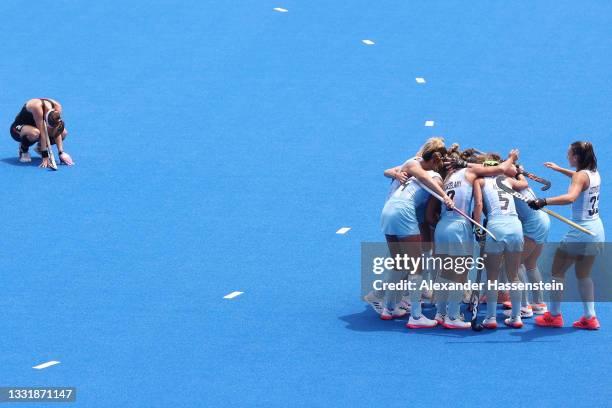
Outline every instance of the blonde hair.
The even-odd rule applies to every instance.
[[[432,152],[445,148],[444,138],[440,137],[432,137],[427,140],[421,147],[416,154],[417,157],[422,157],[426,155],[431,155]]]

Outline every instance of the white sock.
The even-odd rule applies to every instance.
[[[594,294],[594,287],[592,279],[589,277],[586,278],[578,279],[578,286],[583,305],[585,317],[589,318],[596,315],[595,313]]]
[[[533,269],[526,269],[526,272],[529,282],[534,283],[542,281],[542,276],[537,266]],[[537,304],[543,303],[544,299],[542,290],[533,290],[532,292],[533,302]]]
[[[435,295],[436,299],[436,309],[437,313],[444,315],[448,314],[447,313],[447,307],[449,295],[449,291],[443,290],[437,290]],[[440,276],[437,280],[437,282],[444,283],[449,283],[450,281]]]
[[[554,316],[561,315],[561,303],[563,296],[563,291],[559,291],[553,290],[555,291],[551,291],[550,313]],[[557,283],[561,283],[564,287],[565,278],[557,277],[552,277]]]
[[[421,296],[421,290],[419,290],[420,285],[423,279],[421,275],[410,275],[407,280],[414,283],[415,290],[410,291],[409,295],[411,306],[411,314],[414,319],[420,318],[421,314],[421,304],[420,300]]]

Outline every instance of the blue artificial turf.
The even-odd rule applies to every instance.
[[[216,1],[80,2],[72,0],[30,2],[0,1],[1,75],[0,121],[7,131],[0,152],[0,173],[4,182],[1,318],[3,386],[77,386],[79,407],[327,406],[526,406],[603,406],[609,404],[612,386],[609,379],[612,306],[597,305],[603,329],[595,333],[571,330],[504,329],[492,332],[407,331],[401,322],[380,322],[359,298],[359,243],[382,240],[378,218],[389,186],[381,171],[411,157],[425,138],[438,134],[463,146],[505,152],[517,146],[525,166],[552,179],[551,195],[565,192],[568,180],[540,166],[547,159],[564,165],[567,145],[577,139],[589,139],[596,146],[603,180],[600,210],[605,226],[611,211],[610,157],[610,3],[555,1],[497,3],[448,1]],[[65,146],[78,165],[53,173],[16,162],[17,146],[7,134],[11,121],[28,97],[54,97],[63,103],[69,135]],[[559,240],[567,228],[553,220],[551,241]],[[565,306],[568,323],[581,314],[579,305]],[[32,365],[58,359],[62,364],[37,372]],[[232,301],[221,298],[234,290],[246,292]],[[333,233],[344,225],[353,228],[346,236]],[[289,13],[274,13],[273,7],[286,7]],[[414,77],[425,77],[427,84],[417,85]],[[425,120],[436,120],[433,128],[423,126]]]

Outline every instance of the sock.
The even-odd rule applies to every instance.
[[[561,314],[561,301],[563,297],[563,291],[551,291],[550,313],[554,316]],[[558,277],[554,277],[553,275],[553,279],[558,283],[564,284],[566,278]]]
[[[435,295],[436,299],[436,308],[437,312],[443,315],[447,315],[447,309],[449,294],[449,292],[445,290],[438,290]],[[437,278],[437,282],[445,283],[449,283],[450,281],[442,277]]]
[[[518,272],[520,281],[524,283],[528,283],[526,274],[525,267],[522,263],[521,265]],[[521,306],[527,306],[529,305],[528,292],[527,290],[523,290],[522,292],[521,290]]]
[[[412,317],[416,319],[420,318],[422,312],[420,299],[421,295],[421,290],[419,290],[420,285],[423,279],[421,275],[410,275],[407,280],[414,283],[415,290],[411,290],[409,294],[410,301],[411,305],[411,313]]]
[[[448,295],[448,314],[450,318],[455,319],[459,318],[460,308],[460,304],[463,294],[463,290],[451,290]]]
[[[527,278],[529,282],[533,283],[542,281],[542,276],[537,266],[532,269],[526,269]],[[544,302],[543,291],[541,290],[532,290],[533,303],[538,304]]]
[[[385,306],[390,310],[394,310],[395,306],[401,299],[402,291],[398,290],[384,290],[384,300]],[[405,279],[406,273],[403,271],[398,271],[394,269],[391,269],[386,271],[384,282],[387,283],[399,283],[403,279]]]
[[[516,317],[521,315],[520,311],[522,295],[525,291],[517,290],[511,290],[510,292],[510,296],[512,307],[512,317]]]
[[[582,300],[584,311],[584,316],[588,318],[595,316],[594,291],[594,287],[592,279],[589,277],[586,278],[578,279],[578,286],[580,295]]]
[[[486,292],[487,298],[487,311],[486,316],[487,318],[496,316],[498,294],[497,290],[488,290],[487,288]]]

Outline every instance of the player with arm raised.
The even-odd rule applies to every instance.
[[[605,234],[602,222],[599,216],[599,205],[601,178],[597,168],[597,161],[593,146],[590,142],[578,141],[570,145],[567,154],[569,164],[577,170],[574,171],[562,168],[551,162],[544,163],[546,166],[571,178],[571,182],[567,193],[559,196],[547,198],[538,198],[530,201],[529,206],[536,210],[548,205],[561,205],[572,204],[572,221],[591,232],[591,235],[572,228],[565,236],[555,254],[552,269],[552,276],[555,281],[563,283],[567,269],[574,264],[580,295],[583,303],[584,315],[572,325],[580,329],[597,330],[600,326],[595,311],[593,282],[590,276],[595,259],[605,241]],[[561,310],[562,291],[553,291],[551,294],[550,311],[536,318],[536,325],[547,327],[563,327],[563,321]]]

